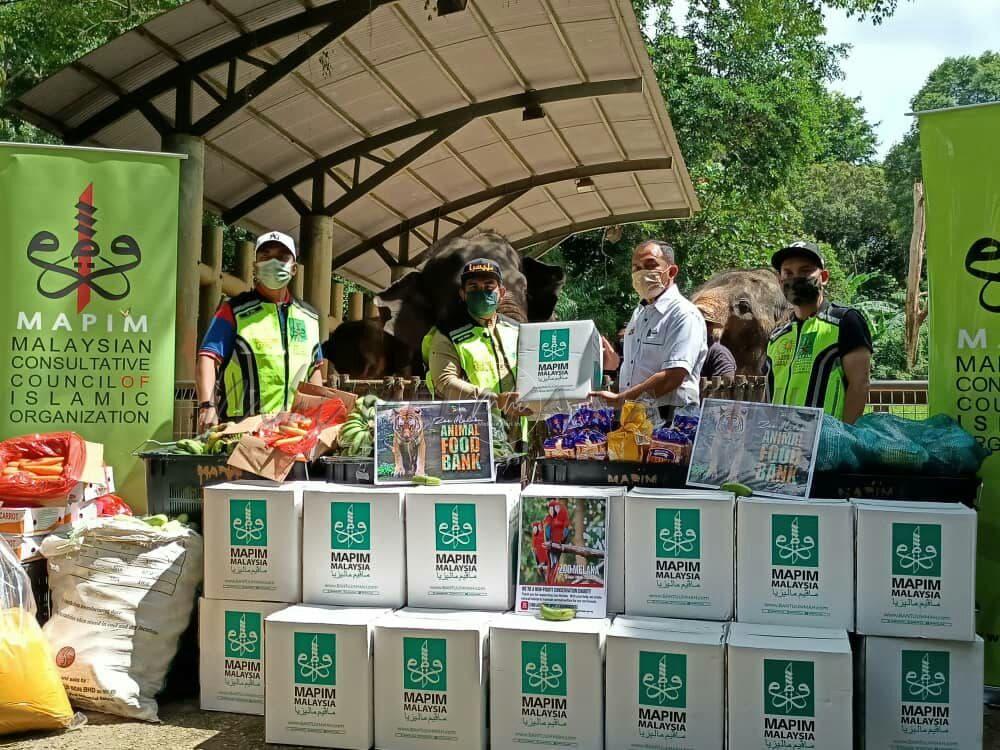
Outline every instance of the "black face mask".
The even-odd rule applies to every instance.
[[[783,281],[782,286],[783,294],[790,304],[797,306],[812,304],[817,301],[821,292],[821,286],[819,280],[814,277],[810,276],[808,277],[797,277]]]

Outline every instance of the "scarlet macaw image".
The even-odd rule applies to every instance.
[[[565,506],[559,499],[553,499],[548,502],[546,515],[543,522],[545,533],[545,541],[556,544],[566,544],[570,533],[569,524],[569,516]],[[547,570],[546,581],[550,586],[557,581],[561,552],[549,548],[548,553],[549,564]]]
[[[548,555],[548,551],[545,545],[545,533],[543,530],[543,523],[537,521],[531,523],[531,541],[535,559],[539,569],[547,572],[549,566]]]

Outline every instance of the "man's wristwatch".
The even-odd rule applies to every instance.
[[[209,409],[214,409],[215,405],[209,401],[206,401],[199,403],[198,407],[199,411]]]

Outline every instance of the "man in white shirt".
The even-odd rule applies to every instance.
[[[696,307],[682,296],[675,282],[678,271],[673,248],[665,242],[651,240],[638,244],[632,258],[633,286],[640,298],[640,303],[634,311],[626,329],[618,393],[603,391],[592,394],[620,407],[625,400],[646,400],[658,407],[661,418],[669,423],[676,407],[699,404],[699,383],[701,371],[707,355],[707,341],[705,321]]]

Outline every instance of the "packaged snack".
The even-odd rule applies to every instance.
[[[550,436],[558,436],[565,432],[569,421],[569,414],[559,413],[550,416],[545,421]]]
[[[546,458],[570,459],[575,458],[575,439],[571,436],[563,435],[547,438],[543,443],[543,450]]]
[[[700,420],[700,413],[696,407],[685,407],[675,412],[671,429],[675,431],[680,432],[687,436],[690,442],[693,442]]]
[[[583,430],[576,440],[575,451],[577,460],[607,460],[608,456],[608,440],[607,436],[596,430]]]
[[[646,411],[646,405],[640,402],[630,402],[626,401],[622,409],[621,420],[621,428],[608,434],[608,456],[610,460],[642,462],[645,449],[649,446],[653,430],[653,426]]]

